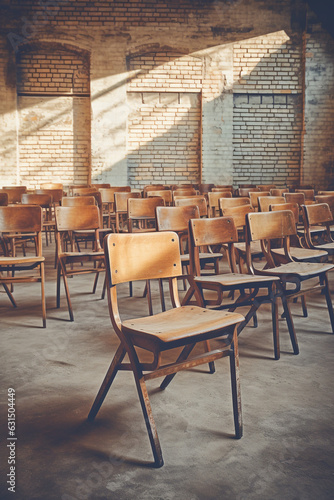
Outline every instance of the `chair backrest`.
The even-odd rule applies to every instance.
[[[270,211],[274,211],[291,210],[294,216],[296,225],[299,221],[299,205],[296,203],[282,203],[280,204],[271,204],[269,208]]]
[[[219,215],[220,206],[219,201],[220,198],[232,198],[232,194],[230,191],[218,192],[212,192],[212,191],[208,193],[208,208],[209,212],[208,213],[209,217],[214,217]]]
[[[200,218],[201,217],[206,217],[207,215],[207,201],[204,195],[195,195],[197,196],[187,197],[175,197],[175,207],[187,206],[192,205],[196,205],[199,209]]]
[[[250,199],[251,204],[254,208],[256,211],[259,207],[259,205],[258,201],[259,197],[265,196],[269,196],[270,195],[270,191],[259,191],[257,192],[251,192],[249,193]]]
[[[283,238],[296,234],[296,228],[294,214],[289,210],[283,210],[285,211],[260,212],[250,213],[246,215],[246,222],[248,230],[247,233],[250,241],[267,240]]]
[[[318,193],[318,195],[334,195],[334,191],[329,191],[319,190]]]
[[[153,190],[163,190],[169,187],[163,184],[150,184],[152,185],[148,185],[144,186],[143,191],[143,197],[147,197],[147,192]]]
[[[243,206],[231,207],[227,207],[222,211],[222,215],[225,217],[232,217],[234,221],[235,226],[239,229],[245,228],[246,224],[246,214],[251,213],[255,211],[254,208],[250,205],[241,205]]]
[[[107,274],[108,283],[112,286],[121,283],[132,281],[163,278],[180,276],[182,272],[179,245],[179,239],[176,233],[168,231],[164,232],[117,234],[109,234],[105,239],[105,250]]]
[[[164,201],[166,206],[167,205],[171,205],[173,201],[172,190],[164,189],[166,190],[156,190],[148,191],[147,193],[147,197],[161,197]]]
[[[27,191],[27,190],[26,186],[6,186],[8,187],[3,187],[1,190],[2,193],[7,193],[8,199],[8,204],[20,203],[21,201],[21,195]]]
[[[169,207],[156,207],[156,222],[158,231],[169,231],[184,232],[188,232],[188,224],[190,219],[195,218],[200,218],[198,206],[194,205],[185,205],[187,206]]]
[[[215,187],[211,189],[211,192],[223,192],[227,191],[233,193],[233,187],[232,185],[224,186],[218,186],[216,185]]]
[[[72,196],[79,196],[93,194],[97,192],[98,190],[94,187],[73,187],[72,190]]]
[[[302,206],[304,217],[304,223],[308,226],[325,224],[326,225],[333,221],[333,216],[328,204],[326,203],[320,203],[322,204],[306,205]]]
[[[175,184],[170,186],[170,190],[174,191],[180,189],[193,189],[194,187],[194,185],[192,184],[186,183],[188,184]]]
[[[164,200],[159,197],[150,197],[146,198],[128,198],[128,219],[143,219],[150,218],[155,219],[155,213],[156,207],[164,206]]]
[[[60,207],[57,206],[55,210],[56,216],[57,231],[71,231],[88,230],[99,229],[100,225],[100,219],[99,208],[95,205],[80,205],[76,206],[66,207],[62,206]]]
[[[95,183],[90,185],[92,186],[90,187],[93,187],[97,189],[110,188],[110,183]]]
[[[334,194],[332,195],[325,195],[315,196],[315,199],[316,203],[326,203],[328,204],[334,219]]]
[[[198,276],[201,274],[200,257],[200,247],[204,246],[227,244],[228,260],[232,272],[237,272],[233,243],[238,241],[238,232],[232,217],[216,217],[214,218],[206,218],[199,219],[193,218],[189,220],[189,234],[190,250],[189,248],[191,273]]]
[[[0,206],[0,232],[41,232],[42,228],[42,207],[35,205],[17,205],[15,206]]]
[[[0,189],[0,206],[7,206],[8,204],[8,193],[6,192],[2,192]]]
[[[289,190],[288,188],[272,188],[274,189],[270,189],[270,196],[283,196],[285,192],[286,193],[290,191]]]
[[[53,203],[56,204],[60,204],[62,200],[63,196],[63,189],[61,188],[57,188],[53,189],[36,189],[35,192],[37,194],[41,194],[48,195],[52,196]]]
[[[43,208],[50,208],[51,205],[53,201],[51,196],[47,194],[37,194],[23,193],[21,196],[21,203],[23,204],[38,205],[42,207]]]
[[[209,184],[211,183],[204,184],[206,183],[201,183],[198,185],[198,189],[200,194],[204,194],[210,192],[215,186],[215,184]]]
[[[133,198],[141,198],[141,194],[138,192],[116,192],[114,193],[115,201],[115,212],[122,213],[127,213],[128,207],[128,199]]]
[[[269,184],[265,185],[257,185],[257,188],[261,191],[265,191],[265,192],[269,191],[270,193],[270,190],[276,188],[276,185],[274,184]]]
[[[282,196],[260,196],[258,199],[259,210],[262,212],[268,212],[271,204],[280,204],[285,203],[285,198]]]
[[[40,189],[63,189],[63,183],[58,183],[50,182],[48,183],[44,183],[40,184]]]
[[[173,191],[173,197],[175,200],[175,196],[192,196],[197,194],[196,190],[192,187],[191,188],[177,189]]]
[[[67,197],[67,196],[63,198],[62,202],[62,206],[66,207],[70,207],[84,205],[95,205],[96,203],[94,196],[83,196]]]
[[[249,197],[251,192],[257,192],[261,191],[257,188],[255,187],[239,187],[237,191],[239,197],[244,197],[248,196]]]
[[[126,186],[122,187],[116,187],[100,188],[99,191],[101,194],[102,202],[105,203],[114,203],[115,201],[115,193],[128,193],[132,192],[130,186]]]
[[[234,198],[219,198],[220,212],[222,216],[222,211],[226,208],[235,207],[239,206],[250,205],[250,198],[248,197],[238,197]]]
[[[304,193],[300,192],[298,193],[284,193],[284,197],[287,203],[296,203],[300,206],[304,204],[305,204],[305,197]]]
[[[304,193],[305,197],[305,200],[314,200],[315,193],[314,189],[295,189],[295,193]]]

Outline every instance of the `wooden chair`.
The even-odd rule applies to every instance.
[[[270,211],[274,211],[291,210],[293,214],[296,226],[297,234],[290,236],[290,254],[293,260],[300,262],[322,262],[329,254],[325,251],[310,249],[303,245],[303,239],[298,236],[298,230],[299,206],[295,203],[284,203],[282,204],[278,204],[270,205]],[[283,247],[278,248],[271,248],[272,255],[274,256],[275,264],[277,265],[288,262],[284,256],[285,252]]]
[[[63,183],[49,182],[45,183],[40,184],[40,189],[48,189],[46,190],[55,189],[59,189],[63,190]]]
[[[115,200],[115,192],[122,192],[126,193],[131,192],[131,188],[129,186],[119,187],[110,187],[110,184],[109,187],[103,188],[98,188],[101,195],[102,209],[103,223],[103,227],[105,224],[107,228],[112,228],[115,232],[116,228],[116,223]]]
[[[269,192],[270,192],[271,189],[275,189],[276,187],[276,185],[274,184],[267,184],[265,185],[257,185],[257,187],[260,191]]]
[[[270,208],[270,205],[279,204],[284,204],[286,199],[282,196],[273,196],[269,195],[267,196],[260,196],[258,199],[258,203],[259,211],[264,212],[268,212]]]
[[[189,197],[190,196],[194,196],[198,194],[196,190],[193,188],[186,188],[182,189],[177,189],[172,192],[173,194],[173,198],[174,200],[176,196],[185,196]]]
[[[195,205],[198,207],[200,217],[207,217],[208,213],[207,201],[204,195],[198,195],[189,197],[176,196],[174,202],[176,207]]]
[[[287,188],[274,188],[270,189],[270,196],[280,196],[280,197],[284,195],[284,193],[289,192],[289,189]]]
[[[94,194],[99,190],[94,187],[74,187],[72,190],[72,196],[75,196],[90,195]]]
[[[91,186],[97,189],[101,189],[110,188],[110,183],[93,183],[95,184],[91,184]]]
[[[215,187],[211,189],[211,192],[223,192],[228,191],[226,192],[231,192],[233,196],[233,194],[234,190],[232,185],[226,186],[218,186],[216,185]]]
[[[205,194],[211,191],[215,186],[215,184],[207,183],[200,183],[198,186],[199,195],[200,194]]]
[[[326,203],[327,203],[331,211],[334,220],[334,194],[332,195],[319,195],[315,196],[315,200],[317,204]]]
[[[237,197],[235,198],[220,198],[219,200],[220,216],[222,216],[222,213],[225,208],[235,207],[240,206],[246,205],[250,205],[250,198],[248,197]]]
[[[240,197],[249,197],[251,192],[257,192],[261,191],[257,188],[255,187],[239,187],[237,191],[237,195]]]
[[[319,190],[318,193],[318,195],[320,195],[333,196],[334,195],[334,191],[330,191],[329,189],[329,191]]]
[[[270,195],[270,191],[261,191],[257,192],[251,192],[249,193],[251,205],[254,209],[256,212],[259,208],[259,201],[258,203],[259,198],[264,196],[268,196]]]
[[[151,190],[147,192],[147,197],[161,197],[164,201],[165,206],[172,206],[173,202],[172,190],[164,189],[166,190]]]
[[[73,184],[68,186],[68,194],[69,196],[73,196],[73,191],[74,189],[87,188],[91,188],[91,185],[89,184]]]
[[[208,216],[211,217],[216,217],[220,215],[220,206],[219,202],[220,198],[228,198],[226,199],[232,198],[232,194],[230,191],[220,192],[212,192],[212,191],[208,193]]]
[[[27,205],[39,205],[42,209],[42,218],[43,222],[42,229],[44,230],[46,242],[46,245],[48,245],[49,237],[51,243],[51,234],[55,232],[55,221],[52,217],[53,197],[47,194],[23,193],[21,197],[21,203]]]
[[[8,204],[16,204],[21,202],[21,195],[27,191],[27,187],[25,186],[5,186],[0,190],[0,194],[3,193],[7,194],[8,198]]]
[[[81,274],[94,273],[96,278],[97,273],[104,272],[104,254],[100,244],[99,232],[100,226],[100,219],[99,210],[96,205],[80,205],[69,207],[56,207],[56,217],[57,231],[56,235],[57,251],[57,308],[60,308],[60,288],[61,276],[63,279],[70,318],[72,322],[74,319],[68,283],[68,277]],[[76,231],[94,231],[94,245],[92,250],[75,251],[74,242],[70,235]],[[71,244],[71,248],[68,251],[68,240]],[[88,267],[84,265],[87,261],[90,265]],[[97,283],[95,278],[94,286]]]
[[[128,211],[127,215],[129,232],[142,232],[155,231],[156,209],[157,207],[164,206],[164,200],[159,197],[149,197],[145,198],[128,198]]]
[[[326,251],[330,256],[334,256],[334,242],[331,235],[331,225],[333,222],[333,215],[327,203],[320,203],[322,204],[306,205],[302,206],[304,225],[306,246],[311,249]],[[317,231],[311,231],[315,227]]]
[[[315,190],[313,189],[295,189],[295,193],[303,193],[305,196],[305,200],[315,201],[314,200],[315,194]]]
[[[8,204],[8,193],[4,192],[1,192],[0,190],[0,206],[7,206]]]
[[[290,237],[296,235],[296,227],[293,213],[289,210],[279,211],[253,213],[246,215],[247,227],[247,262],[249,269],[254,275],[271,276],[279,277],[280,283],[281,297],[285,316],[288,326],[294,354],[298,354],[299,351],[297,339],[289,305],[289,301],[297,297],[302,296],[308,293],[323,290],[326,300],[333,333],[334,333],[334,316],[332,303],[329,290],[327,274],[334,266],[330,264],[324,264],[304,262],[295,262],[292,258],[290,252]],[[261,241],[261,243],[266,260],[266,265],[262,270],[253,265],[249,243],[252,241]],[[271,248],[272,240],[282,239],[285,257],[288,262],[279,266],[275,265],[275,260],[271,252]],[[309,282],[309,288],[304,288],[306,282]]]
[[[116,232],[128,232],[128,222],[127,218],[128,212],[128,199],[133,198],[141,198],[141,194],[138,192],[115,192],[115,203],[116,225]]]
[[[113,327],[120,340],[120,344],[88,416],[88,420],[93,420],[98,412],[118,371],[127,370],[133,373],[154,458],[155,467],[163,466],[162,453],[145,382],[158,377],[165,377],[159,388],[165,389],[172,380],[177,372],[207,363],[226,356],[230,357],[230,365],[235,433],[237,439],[242,436],[242,423],[239,372],[238,349],[236,330],[238,325],[245,318],[237,313],[225,313],[221,311],[213,311],[195,306],[181,307],[177,289],[176,278],[182,274],[178,237],[174,232],[142,234],[113,234],[108,236],[105,242],[105,249],[108,280],[108,299],[110,316]],[[153,316],[124,320],[120,317],[117,296],[117,285],[130,281],[153,279],[170,278],[173,308]],[[218,349],[189,357],[197,343],[224,336]],[[162,364],[162,354],[176,348],[183,348],[175,361]],[[152,353],[154,359],[150,362],[140,359],[140,349]],[[128,363],[123,361],[126,354],[129,359]]]
[[[161,190],[168,189],[168,186],[167,186],[163,184],[150,184],[152,185],[148,185],[144,186],[143,191],[143,196],[144,198],[147,197],[147,193],[152,190]]]
[[[234,245],[238,240],[237,228],[232,217],[220,217],[212,219],[191,219],[189,223],[190,231],[190,247],[191,275],[190,280],[197,297],[198,305],[205,308],[208,303],[204,294],[204,290],[215,291],[220,300],[214,308],[233,310],[238,307],[250,306],[244,321],[238,327],[238,335],[253,317],[254,318],[259,307],[264,303],[271,303],[272,308],[273,331],[275,354],[275,360],[280,358],[276,288],[274,283],[278,281],[277,278],[254,276],[250,274],[238,273],[235,257]],[[226,247],[231,272],[212,276],[203,276],[201,272],[199,248],[204,245],[218,245]],[[223,292],[240,293],[236,301],[226,303],[222,302]]]
[[[12,294],[9,289],[8,285],[18,283],[28,283],[37,282],[41,284],[41,300],[43,324],[44,329],[46,325],[45,279],[44,264],[45,260],[42,254],[42,209],[38,206],[30,206],[19,205],[15,206],[0,206],[0,234],[5,233],[12,234],[12,252],[10,256],[6,251],[4,256],[0,256],[0,281],[13,305],[15,308],[17,306]],[[34,233],[36,244],[36,255],[22,256],[17,257],[15,254],[15,233],[19,238],[22,233]],[[29,273],[33,270],[33,274]]]

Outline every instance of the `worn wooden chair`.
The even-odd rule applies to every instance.
[[[215,184],[209,183],[200,183],[198,186],[199,195],[200,194],[206,194],[212,190],[215,186]]]
[[[225,198],[229,199],[232,198],[232,193],[229,191],[222,191],[214,192],[212,191],[208,193],[208,216],[211,217],[216,217],[220,215],[220,201],[219,203],[220,198]]]
[[[116,222],[115,201],[115,193],[121,192],[126,193],[132,192],[130,186],[119,187],[121,186],[114,187],[110,187],[111,186],[104,188],[98,188],[101,195],[102,207],[103,220],[103,224],[107,227],[116,230]]]
[[[3,256],[0,256],[0,281],[6,292],[14,307],[16,307],[16,303],[8,286],[17,283],[27,283],[37,282],[41,284],[41,300],[43,324],[44,329],[46,325],[45,279],[44,260],[42,253],[42,209],[38,206],[30,206],[19,205],[15,206],[0,206],[0,235],[4,233],[11,234],[11,253],[5,251]],[[19,238],[25,233],[34,234],[36,253],[35,255],[16,256],[15,251],[15,234]],[[33,271],[32,275],[29,271]]]
[[[21,195],[26,192],[27,192],[27,187],[25,186],[4,186],[0,191],[0,193],[6,193],[8,197],[8,204],[14,204],[21,203]]]
[[[57,253],[57,308],[60,308],[60,288],[61,276],[63,279],[70,318],[72,322],[74,319],[73,310],[70,297],[70,293],[68,283],[68,277],[82,274],[93,273],[96,277],[97,273],[104,272],[104,254],[100,244],[99,232],[100,226],[100,219],[99,210],[96,205],[80,205],[69,207],[56,207],[56,217],[57,231],[56,235]],[[94,235],[94,247],[90,250],[85,249],[80,251],[75,250],[74,241],[70,234],[76,231],[93,231]],[[68,242],[70,241],[71,247],[68,251]],[[97,283],[95,278],[94,286]],[[84,265],[86,263],[90,266]]]
[[[156,209],[157,207],[164,206],[164,200],[159,197],[149,197],[145,198],[128,198],[128,215],[127,213],[129,232],[136,232],[140,231],[142,232],[155,231]]]
[[[326,251],[330,256],[334,256],[334,242],[331,233],[331,224],[333,224],[333,215],[328,204],[326,203],[320,203],[322,204],[304,205],[302,207],[304,223],[305,237],[307,248]],[[316,231],[311,230],[316,226]]]
[[[244,319],[240,314],[214,311],[194,306],[181,306],[178,294],[176,280],[182,273],[178,237],[176,233],[170,232],[143,234],[110,234],[105,241],[105,248],[108,283],[108,299],[110,316],[113,327],[120,340],[120,344],[88,416],[88,420],[93,420],[98,412],[118,371],[127,370],[133,373],[154,458],[155,467],[163,466],[163,458],[146,386],[146,381],[159,377],[165,377],[159,388],[165,389],[172,380],[177,372],[210,362],[226,356],[230,358],[230,364],[235,434],[237,439],[242,437],[242,424],[237,337],[236,328]],[[124,320],[120,316],[117,295],[117,286],[128,281],[153,279],[170,278],[173,308],[153,316]],[[223,336],[219,349],[189,357],[198,342],[206,341]],[[163,364],[162,355],[176,348],[183,349],[174,362]],[[140,349],[152,353],[154,359],[150,362],[140,359]],[[127,353],[129,362],[123,361]]]
[[[318,195],[323,195],[332,196],[334,195],[334,191],[328,190],[329,191],[323,190],[319,190],[318,193]]]
[[[45,183],[41,183],[40,185],[40,189],[59,189],[63,190],[63,183],[52,182],[49,182]]]
[[[258,192],[250,192],[249,194],[251,205],[254,209],[256,211],[260,210],[259,209],[259,198],[264,196],[268,196],[270,195],[270,191],[260,191]]]
[[[270,205],[278,204],[282,204],[285,203],[285,198],[282,196],[273,196],[269,195],[267,196],[260,196],[258,199],[258,203],[259,211],[264,212],[268,212],[270,208]]]
[[[313,189],[295,189],[295,193],[303,193],[305,197],[305,201],[309,200],[310,201],[314,201],[315,194],[315,190]]]
[[[101,189],[111,188],[110,187],[110,183],[93,183],[92,182],[91,187],[93,187],[100,190]]]
[[[128,221],[127,217],[128,213],[128,199],[133,198],[141,198],[141,192],[115,192],[115,203],[116,225],[116,232],[128,232]]]
[[[315,197],[316,204],[327,203],[331,211],[334,220],[334,194],[332,195],[316,195]]]
[[[173,199],[172,190],[164,189],[166,190],[151,190],[147,192],[147,197],[161,197],[164,201],[165,206],[172,206],[173,202]]]
[[[273,331],[275,354],[275,360],[280,358],[279,346],[278,317],[277,310],[277,300],[275,284],[277,278],[258,276],[254,276],[250,274],[238,273],[235,257],[234,244],[238,242],[237,228],[232,217],[221,217],[212,219],[191,219],[189,223],[190,231],[190,251],[191,273],[190,281],[196,295],[198,303],[201,307],[205,307],[209,304],[205,297],[204,290],[216,291],[218,300],[214,308],[233,310],[238,307],[250,306],[244,321],[238,327],[238,335],[253,317],[254,318],[259,307],[264,303],[271,303],[272,307]],[[218,243],[226,248],[231,273],[219,274],[212,276],[202,276],[200,261],[200,247],[204,245],[217,245]],[[237,299],[232,302],[222,300],[224,292],[232,292],[234,298],[234,293],[239,292]]]
[[[144,198],[147,197],[147,193],[152,190],[161,190],[168,189],[168,186],[167,186],[163,184],[150,184],[152,185],[148,185],[144,186],[143,191],[143,196]]]
[[[237,197],[235,198],[220,198],[219,200],[220,216],[222,216],[222,213],[225,208],[235,207],[240,206],[246,205],[250,205],[250,198],[248,197]]]
[[[247,262],[249,269],[254,275],[273,276],[279,277],[280,281],[281,297],[284,310],[284,314],[288,325],[290,337],[292,343],[294,354],[298,354],[299,351],[297,339],[289,305],[289,301],[300,296],[322,290],[325,296],[333,333],[334,333],[334,316],[332,303],[329,290],[327,272],[334,268],[333,264],[327,264],[303,262],[296,262],[292,259],[290,251],[290,237],[296,235],[296,227],[294,214],[289,210],[260,213],[251,213],[246,216],[247,224]],[[260,241],[261,243],[266,260],[266,266],[261,269],[255,266],[252,260],[249,244],[252,241]],[[277,266],[271,251],[271,245],[273,240],[281,239],[283,242],[284,253],[287,263]],[[304,286],[309,282],[308,289]]]
[[[285,192],[286,193],[290,191],[289,190],[288,188],[273,188],[271,189],[270,190],[270,196],[283,196]]]
[[[207,217],[208,213],[208,210],[207,201],[204,195],[197,195],[195,196],[188,197],[176,196],[174,202],[174,203],[176,207],[195,205],[199,208],[199,211],[200,217]]]
[[[257,187],[260,191],[269,192],[270,192],[271,189],[275,189],[276,187],[276,185],[274,184],[266,184],[264,185],[257,185]]]
[[[39,205],[42,209],[43,229],[45,236],[46,245],[48,245],[49,240],[52,241],[51,235],[55,233],[55,221],[52,216],[53,198],[48,194],[23,193],[21,197],[21,204]]]
[[[240,197],[249,197],[251,192],[259,192],[260,190],[254,186],[252,188],[252,186],[250,187],[239,187],[237,191],[237,195]]]

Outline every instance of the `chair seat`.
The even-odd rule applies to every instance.
[[[211,338],[216,337],[218,330],[234,325],[239,322],[244,321],[244,317],[237,313],[210,310],[195,306],[182,306],[155,315],[131,320],[127,320],[122,323],[122,329],[125,335],[130,335],[133,342],[136,346],[146,348],[151,344],[158,343],[161,350],[172,348],[169,344],[182,345],[189,343],[201,341],[200,335],[207,337],[208,332],[211,331]]]
[[[211,260],[219,259],[223,257],[223,254],[219,253],[200,252],[199,257],[201,261],[208,260],[208,261]],[[183,264],[187,262],[189,263],[189,258],[190,260],[189,254],[181,254],[181,261]]]
[[[21,256],[17,257],[7,256],[1,256],[0,259],[0,266],[6,266],[24,264],[31,264],[43,262],[46,260],[43,256],[25,256],[27,257]]]
[[[94,258],[99,257],[104,257],[104,252],[102,251],[97,252],[91,251],[84,251],[82,252],[64,252],[59,255],[59,258],[72,258],[79,257],[77,258],[90,257]]]
[[[314,248],[318,250],[325,250],[329,253],[334,253],[334,242],[329,242],[331,243],[326,243],[319,245],[314,245]]]
[[[269,277],[256,275],[256,276],[250,274],[228,273],[225,274],[214,275],[208,276],[198,276],[194,278],[196,282],[220,284],[220,285],[228,287],[234,286],[238,287],[244,284],[250,284],[250,286],[262,285],[267,282],[270,283],[280,279],[273,276]]]
[[[295,259],[298,261],[304,261],[318,259],[324,257],[325,257],[329,254],[325,251],[309,249],[294,247],[290,247],[290,255]],[[271,249],[271,253],[273,254],[284,255],[284,250],[283,248],[279,248],[277,249]]]
[[[261,274],[272,275],[270,276],[278,275],[286,277],[287,281],[289,280],[289,277],[297,276],[302,280],[317,276],[321,273],[325,273],[330,270],[334,269],[334,264],[323,264],[304,262],[292,262],[290,263],[281,265],[281,266],[270,269],[265,269],[261,270]]]

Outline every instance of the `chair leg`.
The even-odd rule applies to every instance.
[[[164,294],[163,285],[163,280],[161,279],[158,280],[159,284],[160,297],[161,303],[162,311],[163,313],[166,309],[165,304]]]
[[[304,317],[308,317],[308,314],[306,302],[306,296],[304,295],[302,296],[301,297],[301,302],[303,314]]]
[[[69,315],[70,317],[70,321],[74,321],[73,311],[71,303],[70,295],[67,277],[66,272],[66,268],[64,264],[60,261],[61,270],[62,270],[63,279],[65,290],[66,297],[68,306]]]
[[[123,360],[126,352],[121,343],[116,352],[101,386],[97,395],[87,418],[91,421],[95,418],[104,400],[115,377],[118,371],[119,367]]]
[[[281,297],[284,313],[284,317],[286,320],[293,349],[293,351],[295,355],[299,354],[299,348],[294,326],[290,309],[290,306],[284,293],[283,293]]]
[[[210,361],[212,362],[209,362],[209,371],[211,374],[215,373],[215,366],[214,361]],[[209,352],[211,351],[209,339],[204,342],[205,346],[205,352]]]
[[[235,329],[234,336],[234,341],[231,347],[230,360],[230,367],[231,381],[232,395],[233,409],[235,432],[236,438],[239,439],[242,437],[243,433],[241,401],[240,376],[239,371],[239,359],[237,337],[237,329]]]
[[[43,328],[46,328],[46,308],[45,289],[45,270],[44,263],[42,263],[41,266],[40,270],[41,280],[41,294],[42,308]]]
[[[7,285],[8,284],[2,283],[2,285],[10,300],[14,308],[15,307],[16,309],[17,305],[16,302],[12,294]]]
[[[277,297],[274,297],[271,304],[272,306],[272,320],[273,334],[274,350],[275,360],[281,359],[280,358],[280,353],[279,334],[278,313]]]
[[[321,279],[320,282],[325,284],[324,292],[325,294],[327,305],[328,310],[330,318],[332,329],[333,334],[334,332],[334,314],[332,301],[329,289],[328,277],[326,273]]]
[[[134,374],[138,393],[149,438],[154,458],[156,468],[162,467],[164,463],[163,461],[162,452],[152,411],[146,386],[145,381],[143,376],[139,377],[137,373],[134,370]]]
[[[148,279],[146,282],[146,287],[145,285],[147,296],[149,312],[149,315],[152,316],[153,314],[153,309],[152,300],[151,289],[150,282]]]
[[[56,300],[56,305],[58,309],[60,306],[60,290],[61,272],[61,268],[59,262],[57,265],[57,283]]]

